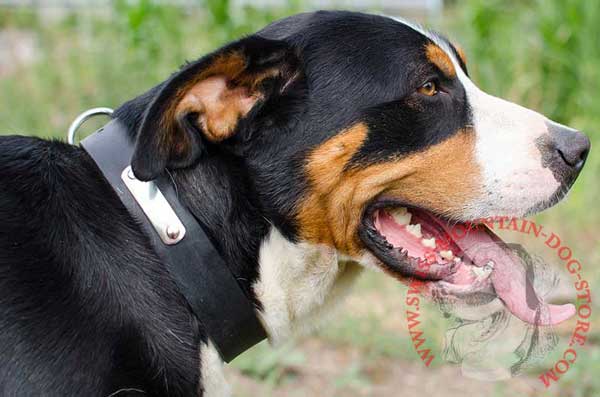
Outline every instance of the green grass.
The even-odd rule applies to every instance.
[[[108,15],[88,13],[73,14],[57,21],[42,21],[34,11],[0,9],[0,29],[20,30],[32,33],[37,41],[37,62],[20,67],[0,81],[0,133],[15,133],[64,138],[69,123],[81,110],[97,106],[115,107],[163,80],[187,60],[194,59],[230,40],[260,28],[270,21],[300,10],[299,1],[281,9],[260,10],[249,7],[230,12],[229,1],[206,0],[190,11],[156,4],[148,0],[131,1],[117,0]],[[600,156],[595,152],[600,140],[600,9],[595,1],[567,0],[560,1],[466,0],[452,3],[438,29],[446,32],[466,49],[471,77],[485,90],[538,110],[553,119],[586,131],[592,140],[593,149],[587,165],[567,201],[537,218],[547,228],[558,232],[583,261],[586,275],[600,288],[600,246],[598,236],[600,212],[596,210],[599,193]],[[386,359],[419,361],[408,339],[386,328],[385,321],[389,316],[404,316],[401,311],[393,313],[346,313],[319,332],[316,337],[331,345],[356,347],[365,353],[363,361],[350,365],[336,381],[340,388],[369,386],[361,368],[371,360]],[[303,353],[289,346],[274,351],[262,344],[233,362],[237,369],[274,387],[287,379],[283,367],[304,362]],[[569,396],[593,396],[600,390],[599,378],[591,375],[600,371],[600,332],[592,331],[592,343],[581,355],[578,362],[559,385],[558,394]],[[370,275],[360,280],[356,293],[365,299],[382,288],[381,277]],[[397,307],[392,300],[404,300],[404,289],[400,286],[386,286],[386,297],[394,311]],[[436,336],[443,327],[443,319],[427,318]]]
[[[199,7],[189,10],[156,4],[148,0],[133,2],[118,0],[108,16],[87,13],[70,15],[58,22],[42,22],[30,11],[0,9],[0,28],[19,29],[34,33],[38,45],[37,52],[38,62],[19,69],[0,82],[0,129],[1,133],[19,133],[50,137],[63,137],[70,121],[82,110],[99,105],[115,107],[165,79],[187,60],[192,60],[239,36],[257,29],[278,18],[294,12],[293,5],[282,10],[258,11],[250,7],[237,10],[232,16],[224,12],[228,1],[210,0],[210,7]]]

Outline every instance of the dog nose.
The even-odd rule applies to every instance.
[[[553,137],[554,148],[562,160],[569,167],[579,172],[582,169],[589,152],[591,144],[589,138],[581,132],[561,125],[553,125],[551,129],[551,134]]]

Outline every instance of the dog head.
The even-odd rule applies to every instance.
[[[415,263],[425,261],[432,265],[422,278],[439,281],[456,272],[456,259],[475,246],[452,241],[450,224],[500,216],[519,217],[548,208],[563,198],[582,168],[591,145],[584,134],[554,122],[540,114],[481,91],[469,77],[466,57],[458,46],[439,35],[391,18],[350,12],[316,12],[286,18],[182,68],[163,84],[147,110],[139,131],[132,166],[140,180],[153,179],[167,168],[196,173],[208,152],[217,152],[243,163],[240,176],[250,186],[262,217],[286,234],[290,241],[324,245],[363,264],[375,266],[402,277],[415,276]],[[471,264],[480,265],[482,260],[470,259]]]

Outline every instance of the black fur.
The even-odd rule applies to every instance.
[[[105,396],[121,388],[143,389],[148,395],[192,396],[198,388],[199,344],[205,337],[168,274],[133,221],[87,155],[80,149],[63,143],[23,137],[2,137],[0,148],[0,221],[0,358],[0,396],[54,395],[59,396]]]

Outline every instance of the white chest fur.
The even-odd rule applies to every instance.
[[[274,226],[270,233],[262,243],[259,256],[259,277],[253,287],[255,293],[263,308],[258,314],[268,334],[270,344],[278,345],[291,337],[308,332],[320,324],[333,310],[350,289],[351,285],[363,269],[359,264],[339,257],[336,250],[327,246],[304,243],[294,243],[286,239]],[[204,397],[223,397],[231,395],[223,375],[223,365],[213,345],[201,345],[201,360]]]
[[[354,262],[340,261],[336,250],[327,246],[304,243],[294,243],[284,238],[276,228],[273,228],[261,247],[259,261],[259,278],[254,287],[254,291],[264,309],[259,313],[272,344],[278,344],[293,336],[312,330],[327,316],[346,293],[360,272],[362,267]]]

